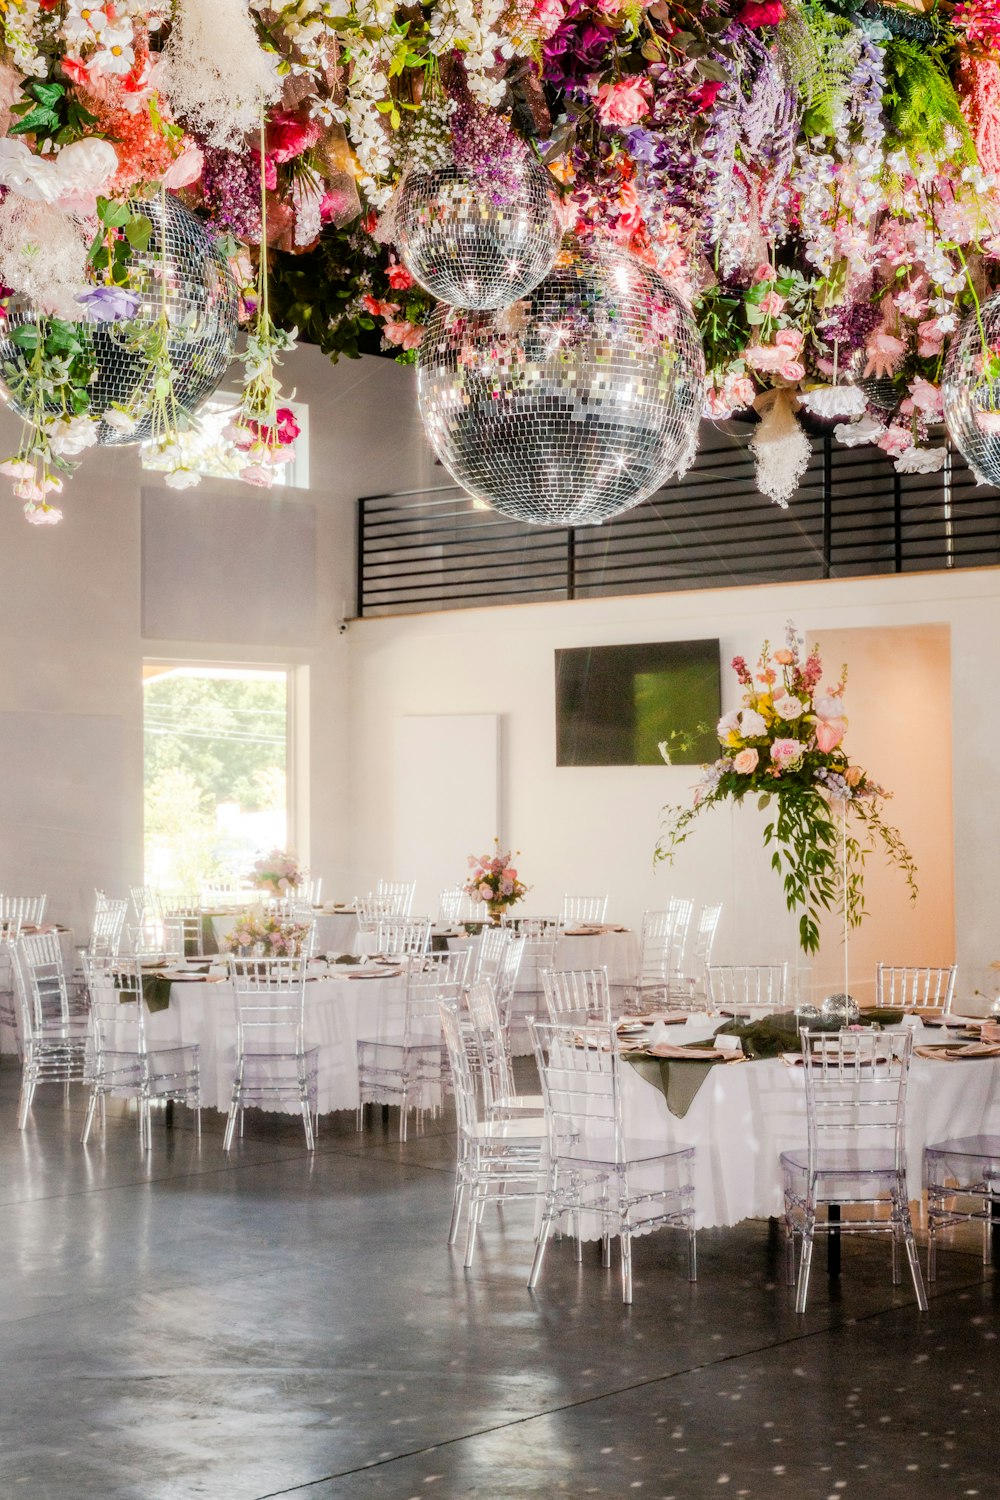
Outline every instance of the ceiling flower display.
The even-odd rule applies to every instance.
[[[993,0],[915,7],[870,0],[651,0],[429,0],[421,5],[382,0],[106,0],[9,0],[0,16],[0,276],[7,319],[0,375],[26,423],[21,449],[4,463],[31,520],[51,521],[66,478],[90,444],[151,433],[166,459],[168,483],[189,484],[176,432],[198,418],[196,401],[178,398],[172,373],[184,340],[203,341],[218,301],[237,303],[246,331],[244,400],[230,433],[248,481],[267,485],[292,454],[294,426],[278,367],[299,331],[334,357],[378,349],[417,362],[438,292],[458,300],[502,265],[514,299],[527,297],[553,267],[561,234],[572,248],[594,240],[651,268],[692,313],[704,349],[704,415],[752,414],[761,490],[788,504],[809,455],[802,424],[824,424],[844,443],[875,443],[903,473],[932,472],[941,462],[933,434],[953,409],[964,413],[954,433],[983,478],[999,477],[1000,340],[986,305],[1000,280],[1000,15]],[[208,260],[225,268],[205,306],[177,294],[177,272],[161,232],[167,198],[202,225]],[[478,238],[474,267],[441,264],[460,219]],[[112,391],[105,347],[125,349],[135,389]],[[950,342],[963,325],[962,356],[944,376]]]

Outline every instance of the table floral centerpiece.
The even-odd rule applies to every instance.
[[[300,957],[309,932],[309,924],[292,921],[257,910],[250,910],[244,914],[225,940],[226,950],[235,955],[270,958]]]
[[[276,896],[286,895],[295,890],[303,883],[306,877],[306,871],[300,867],[297,856],[293,852],[274,849],[254,862],[251,878],[254,888],[265,891]]]
[[[518,902],[526,895],[529,888],[519,879],[517,870],[512,866],[512,859],[516,856],[510,851],[500,852],[499,839],[494,839],[495,849],[492,855],[468,856],[468,865],[471,872],[463,891],[477,901],[486,904],[491,921],[498,924],[504,911]]]
[[[815,646],[803,662],[795,629],[789,622],[785,646],[773,652],[765,641],[754,672],[739,655],[731,663],[743,689],[742,707],[723,715],[716,728],[723,754],[705,769],[690,806],[666,806],[655,860],[672,862],[678,847],[689,837],[695,820],[705,809],[730,800],[738,804],[752,794],[761,810],[773,808],[774,815],[764,828],[764,844],[772,847],[771,866],[782,877],[788,910],[799,912],[799,944],[805,953],[818,952],[822,911],[843,910],[846,926],[858,926],[865,913],[863,878],[865,858],[878,847],[901,872],[913,900],[917,894],[915,861],[898,831],[883,820],[881,808],[890,795],[842,747],[848,724],[844,709],[847,666],[835,686],[821,690],[825,669]],[[659,750],[669,764],[670,745],[663,741]]]

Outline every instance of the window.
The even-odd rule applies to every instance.
[[[218,392],[202,405],[198,412],[197,425],[178,435],[178,445],[188,466],[205,477],[237,478],[243,461],[223,438],[223,431],[238,411],[240,398],[237,392]],[[308,407],[305,403],[288,402],[300,426],[300,435],[296,442],[294,460],[289,464],[277,466],[274,483],[304,489],[309,488],[309,440]],[[141,444],[141,459],[143,467],[149,470],[161,470],[167,467],[151,441]]]
[[[288,783],[290,723],[290,673],[282,669],[148,662],[144,668],[144,792],[146,881],[173,899],[195,901],[208,881],[234,882],[246,875],[257,855],[274,847],[287,848],[290,840]]]

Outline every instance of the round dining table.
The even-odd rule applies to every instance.
[[[628,1064],[622,1068],[622,1103],[624,1128],[630,1151],[639,1154],[683,1146],[695,1146],[694,1177],[696,1227],[734,1226],[745,1219],[781,1216],[784,1208],[779,1154],[805,1145],[807,1136],[804,1068],[774,1059],[720,1063],[710,1068],[683,1116],[672,1113],[663,1092]],[[923,1148],[934,1141],[985,1132],[1000,1119],[1000,1057],[950,1061],[912,1056],[908,1083],[905,1140],[909,1198],[915,1202],[922,1196]],[[669,1042],[679,1044],[706,1039],[718,1029],[721,1020],[701,1014],[669,1029]],[[918,1025],[914,1029],[915,1047],[942,1042],[942,1030]]]
[[[314,965],[305,983],[305,1039],[307,1048],[318,1048],[318,1113],[358,1108],[357,1040],[361,1037],[389,1040],[398,1033],[398,1020],[405,992],[405,977],[398,971],[383,975],[377,966],[342,967]],[[198,1045],[202,1106],[227,1111],[231,1097],[236,1053],[235,999],[230,981],[221,974],[178,979],[170,984],[168,1005],[146,1014],[147,1043],[151,1051],[172,1046]]]

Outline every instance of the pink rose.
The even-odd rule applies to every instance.
[[[776,292],[772,290],[767,293],[761,301],[759,305],[761,310],[769,316],[776,316],[781,313],[785,306],[785,299]]]
[[[170,166],[161,179],[162,186],[172,190],[191,185],[201,177],[203,168],[203,155],[200,148],[192,143],[186,147]]]
[[[778,330],[774,336],[774,343],[780,348],[786,348],[798,353],[802,346],[803,336],[801,330],[788,328]]]
[[[274,473],[270,467],[259,464],[251,464],[240,470],[238,477],[245,482],[259,487],[270,488],[274,482]]]
[[[841,742],[848,726],[845,718],[822,719],[816,726],[816,742],[820,751],[828,753],[835,749]]]
[[[733,769],[740,774],[750,774],[757,768],[759,761],[759,755],[757,749],[749,748],[738,753],[733,762]]]
[[[648,79],[637,77],[603,85],[597,90],[597,110],[601,123],[607,126],[629,126],[635,124],[649,112],[651,100],[651,86]]]
[[[780,770],[787,769],[801,761],[804,746],[798,739],[787,738],[774,740],[771,746],[771,763]]]
[[[382,331],[385,337],[390,343],[401,347],[405,350],[413,350],[419,347],[423,339],[424,329],[404,320],[386,321]]]
[[[759,344],[748,347],[744,355],[745,361],[754,368],[768,372],[777,372],[787,360],[787,350],[776,346]]]
[[[766,282],[773,279],[773,273],[772,268],[769,263],[761,263],[755,270],[753,274],[753,281],[756,283]]]
[[[484,882],[479,887],[479,895],[481,900],[486,901],[492,899],[494,893],[489,885]]]
[[[781,366],[780,373],[783,379],[795,383],[804,378],[805,372],[805,368],[801,361],[795,360],[790,360]]]

